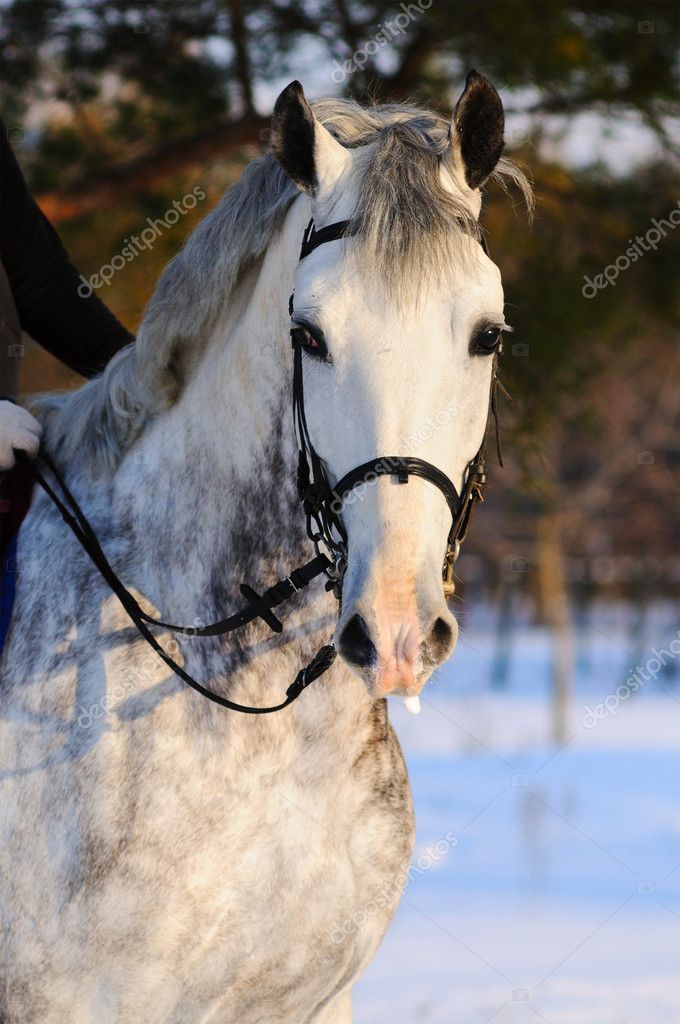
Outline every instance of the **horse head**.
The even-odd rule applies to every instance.
[[[502,158],[504,114],[498,93],[484,77],[472,71],[450,123],[414,108],[400,107],[393,118],[356,107],[351,138],[341,112],[334,115],[332,99],[310,107],[298,82],[289,84],[276,102],[272,129],[273,149],[281,166],[310,203],[315,231],[347,219],[348,235],[314,248],[300,260],[295,275],[292,320],[302,347],[306,426],[331,487],[356,467],[380,457],[414,457],[435,468],[463,494],[470,463],[483,445],[496,355],[505,323],[501,274],[482,246],[478,219],[482,201],[480,189]],[[451,510],[441,489],[422,476],[409,477],[409,487],[401,486],[397,474],[374,475],[344,497],[340,514],[346,540],[347,566],[342,583],[342,611],[335,634],[338,651],[364,680],[372,696],[416,695],[431,674],[453,651],[459,630],[442,591],[442,569],[451,527]]]

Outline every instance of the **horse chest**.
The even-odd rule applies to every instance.
[[[36,918],[41,921],[43,954],[40,966],[32,965],[33,997],[60,991],[69,1016],[44,1016],[48,1024],[63,1024],[75,1018],[113,1024],[123,1019],[148,1024],[184,1024],[214,1010],[216,1021],[302,1022],[343,977],[354,977],[380,941],[399,894],[393,880],[403,872],[410,853],[411,811],[403,764],[390,738],[363,757],[355,777],[334,772],[332,751],[326,751],[329,773],[312,773],[304,757],[291,760],[281,748],[276,756],[250,748],[250,762],[244,761],[247,744],[234,754],[199,759],[177,732],[143,719],[116,726],[107,717],[88,753],[26,783],[25,800],[60,809],[46,835],[27,814],[20,846],[31,848],[31,878],[18,883],[21,921],[15,931],[15,962],[29,963]],[[42,1019],[32,1006],[22,1007],[15,1020]]]
[[[408,864],[413,837],[409,786],[399,748],[382,712],[358,712],[354,690],[330,713],[322,689],[308,696],[297,718],[265,723],[239,719],[239,728],[219,739],[210,728],[186,725],[175,682],[141,646],[116,643],[126,622],[110,599],[95,623],[72,611],[78,626],[61,645],[59,660],[47,655],[32,664],[32,674],[50,679],[48,695],[55,731],[43,717],[41,729],[30,728],[24,703],[33,699],[35,687],[19,686],[5,697],[7,798],[0,811],[0,898],[10,944],[0,936],[0,975],[7,979],[7,995],[0,989],[0,1017],[10,1024],[33,1020],[46,1024],[120,1024],[185,1024],[189,1021],[289,1024],[312,1021],[324,998],[358,974],[378,944],[400,895],[396,880]],[[270,678],[288,680],[295,663],[282,657]],[[18,660],[29,639],[21,634],[13,653]],[[336,673],[333,692],[351,683]],[[54,620],[55,643],[63,623]]]

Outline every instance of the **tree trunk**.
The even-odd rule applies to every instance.
[[[496,645],[490,673],[490,681],[492,689],[507,689],[510,671],[512,631],[514,622],[513,615],[513,588],[505,581],[501,581],[497,600],[499,611],[496,626]]]
[[[227,7],[229,15],[231,31],[231,41],[235,51],[234,70],[236,79],[239,84],[243,106],[242,117],[252,116],[255,112],[253,96],[253,81],[251,65],[248,47],[248,32],[245,19],[245,14],[241,0],[229,0]]]
[[[537,533],[537,562],[540,597],[544,617],[552,632],[553,646],[552,685],[552,735],[555,743],[563,743],[567,737],[568,716],[574,663],[574,632],[570,612],[559,516],[552,512],[547,512],[539,519]]]

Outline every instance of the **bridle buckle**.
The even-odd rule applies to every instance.
[[[459,556],[461,543],[460,539],[456,538],[453,542],[449,544],[445,558],[443,573],[443,586],[444,594],[447,600],[454,596],[456,588],[454,569],[454,565]]]

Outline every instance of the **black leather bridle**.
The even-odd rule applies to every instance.
[[[347,565],[347,536],[342,517],[342,505],[352,490],[381,476],[394,476],[404,485],[415,475],[438,487],[447,501],[452,517],[444,566],[444,588],[449,596],[453,591],[453,565],[466,534],[472,509],[482,499],[486,476],[485,444],[467,466],[464,488],[460,497],[452,481],[441,470],[424,460],[409,456],[379,456],[353,469],[331,487],[324,463],[314,448],[307,426],[304,401],[302,349],[299,328],[291,327],[294,356],[293,385],[293,407],[299,449],[297,487],[306,518],[307,533],[315,548],[315,557],[260,594],[244,582],[239,589],[248,604],[224,620],[202,627],[189,627],[172,624],[148,615],[114,572],[88,520],[50,456],[44,451],[33,461],[20,451],[15,453],[49,497],[146,642],[175,674],[201,695],[224,708],[250,714],[267,714],[282,710],[298,698],[305,688],[329,669],[337,655],[333,643],[325,644],[297,675],[280,704],[263,708],[240,705],[200,684],[164,650],[148,627],[157,626],[183,635],[204,637],[228,634],[260,617],[277,634],[284,628],[272,609],[285,602],[322,574],[328,577],[327,587],[341,601],[342,581]],[[300,255],[300,261],[320,245],[352,234],[350,221],[336,222],[316,231],[311,220],[304,234]],[[494,365],[491,401],[498,445],[498,422],[496,410],[496,369]],[[39,461],[47,468],[61,491],[60,498],[38,465]],[[289,311],[293,312],[292,294]]]
[[[465,536],[474,503],[483,500],[483,488],[487,480],[485,443],[466,467],[463,493],[459,495],[455,486],[448,476],[431,463],[413,456],[379,456],[351,470],[334,485],[330,485],[323,461],[316,452],[307,427],[304,401],[302,328],[294,326],[290,329],[294,353],[293,401],[299,450],[298,467],[298,492],[307,520],[307,532],[318,554],[324,546],[332,563],[326,571],[337,597],[341,598],[342,577],[347,566],[347,536],[341,516],[343,502],[356,487],[368,484],[381,476],[395,476],[401,484],[406,484],[411,476],[417,476],[428,481],[442,492],[452,516],[443,571],[443,584],[447,598],[454,593],[453,565]],[[299,260],[303,260],[320,245],[352,234],[352,223],[347,220],[336,222],[316,231],[311,219],[304,233]],[[496,408],[496,368],[494,364],[491,398],[491,408],[498,432]],[[294,310],[294,294],[289,299],[289,311],[292,317]],[[488,251],[484,237],[480,233],[480,241],[487,256]],[[498,444],[499,461],[503,464]]]

